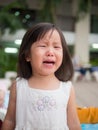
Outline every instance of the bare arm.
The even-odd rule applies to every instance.
[[[2,127],[2,129],[0,130],[14,130],[15,128],[15,123],[16,109],[16,83],[13,83],[11,87],[10,94],[9,103],[6,116],[5,117]]]
[[[69,130],[81,130],[81,128],[78,116],[76,108],[75,95],[75,93],[73,87],[71,89],[70,98],[69,99],[67,111],[68,115],[68,122]]]

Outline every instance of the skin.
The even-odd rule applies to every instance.
[[[31,86],[36,86],[37,89],[39,86],[39,81],[40,83],[40,89],[55,89],[57,88],[49,87],[54,85],[58,87],[59,87],[59,82],[57,78],[56,79],[54,72],[55,74],[55,72],[60,66],[62,62],[63,56],[63,50],[59,34],[58,33],[55,29],[52,34],[51,36],[51,29],[42,39],[34,43],[31,47],[30,53],[28,57],[27,58],[27,62],[28,60],[31,64],[32,68],[34,68],[33,71],[33,75],[29,80],[30,87]],[[47,88],[43,88],[43,85],[44,87],[46,83]],[[51,81],[49,85],[48,87],[47,82],[48,82]],[[36,61],[35,59],[36,56]]]
[[[30,54],[26,57],[26,61],[31,63],[32,70],[33,74],[29,80],[28,78],[28,83],[30,87],[38,89],[51,90],[53,90],[59,88],[60,82],[56,77],[55,74],[56,71],[60,66],[62,62],[63,56],[63,50],[60,37],[57,31],[55,29],[51,35],[51,29],[43,38],[37,41],[33,44],[32,45],[30,50]],[[9,105],[8,109],[3,125],[2,130],[14,130],[15,128],[15,120],[16,102],[16,87],[15,83],[14,83],[11,88],[11,91]],[[69,130],[81,130],[80,125],[77,114],[76,109],[75,96],[73,86],[70,93],[70,96],[67,110],[68,118],[68,122]]]

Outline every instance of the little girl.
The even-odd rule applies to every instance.
[[[80,124],[78,118],[76,109],[75,96],[73,87],[71,81],[70,81],[73,75],[73,67],[67,46],[63,35],[60,29],[53,24],[49,23],[39,23],[27,31],[23,38],[22,44],[21,44],[19,52],[18,63],[18,79],[17,77],[15,84],[14,82],[11,88],[10,97],[10,99],[8,109],[2,128],[2,130],[81,130]]]

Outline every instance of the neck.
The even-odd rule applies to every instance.
[[[55,89],[57,87],[58,89],[59,81],[56,77],[55,75],[47,76],[35,76],[35,75],[28,80],[30,81],[28,81],[30,86],[32,87],[44,89]]]
[[[58,80],[55,75],[52,75],[48,76],[33,76],[31,79],[32,81],[44,84],[47,84],[48,82],[48,84],[52,82],[54,82]]]

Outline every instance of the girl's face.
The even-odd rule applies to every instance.
[[[54,74],[60,66],[62,64],[63,54],[63,50],[61,40],[58,32],[55,30],[54,29],[53,33],[51,29],[50,31],[46,33],[44,37],[32,44],[30,51],[30,55],[27,57],[27,61],[30,61],[33,72],[33,75],[42,75],[40,76],[54,75]]]

